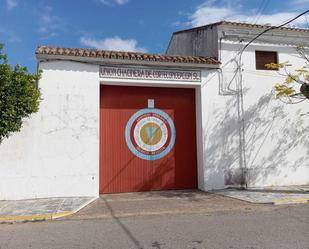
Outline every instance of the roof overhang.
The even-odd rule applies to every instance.
[[[128,65],[135,65],[163,67],[192,68],[219,68],[221,63],[215,58],[203,56],[186,56],[176,55],[154,54],[136,52],[114,51],[103,50],[84,48],[68,48],[54,47],[42,46],[37,48],[36,53],[36,57],[39,63],[43,61],[59,60],[80,62],[84,63],[99,64]]]
[[[58,55],[38,54],[37,53],[36,57],[39,63],[49,61],[69,61],[85,63],[101,65],[124,65],[147,66],[165,67],[174,68],[197,68],[204,69],[208,68],[213,69],[219,69],[221,64],[205,64],[189,63],[169,62],[151,61],[137,60],[121,59],[99,58],[79,56]]]

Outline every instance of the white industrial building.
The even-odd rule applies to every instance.
[[[205,81],[202,86],[202,101],[204,154],[203,158],[206,168],[204,177],[206,189],[219,188],[240,183],[243,171],[245,171],[246,184],[257,187],[266,186],[300,185],[309,183],[309,116],[304,114],[308,113],[309,101],[306,100],[298,104],[285,104],[274,96],[274,84],[283,82],[285,78],[284,71],[265,70],[264,64],[271,62],[289,62],[291,71],[305,66],[305,60],[301,58],[296,50],[297,46],[309,47],[309,29],[283,28],[271,30],[261,36],[248,46],[242,54],[241,66],[239,65],[238,54],[245,45],[270,26],[255,25],[222,21],[220,22],[174,33],[167,50],[167,54],[210,56],[217,58],[222,64],[216,75],[217,80],[215,84]],[[241,67],[241,71],[236,73],[237,67]],[[243,95],[243,101],[239,95],[239,90]]]
[[[301,114],[308,112],[309,100],[293,106],[283,103],[274,96],[273,85],[285,79],[276,72],[262,69],[265,58],[271,62],[290,62],[295,69],[305,65],[294,48],[298,45],[309,46],[309,29],[283,28],[269,32],[253,42],[243,53],[240,66],[237,54],[245,44],[267,27],[240,23],[222,22],[174,33],[165,55],[66,48],[39,47],[36,52],[37,59],[42,75],[39,85],[42,95],[39,112],[26,119],[20,133],[14,134],[0,144],[0,200],[72,196],[97,196],[101,193],[109,193],[171,189],[197,188],[203,190],[218,189],[238,185],[259,186],[300,185],[309,183],[309,117]]]

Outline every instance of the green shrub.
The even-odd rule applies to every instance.
[[[33,113],[37,112],[39,108],[40,96],[40,91],[37,85],[37,83],[40,77],[40,73],[34,74],[29,73],[25,67],[17,65],[13,68],[8,64],[8,60],[6,55],[2,53],[3,44],[0,44],[0,143],[14,132],[19,132],[22,126],[23,119],[29,117]]]

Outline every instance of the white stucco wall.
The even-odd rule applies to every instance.
[[[138,80],[120,79],[99,79],[99,65],[65,61],[55,61],[41,62],[42,77],[39,83],[42,95],[39,112],[24,120],[21,132],[12,134],[9,138],[4,140],[0,147],[0,200],[8,200],[71,196],[97,196],[99,192],[99,96],[100,84],[125,85],[160,87],[196,88],[197,128],[198,138],[197,142],[198,160],[199,188],[204,189],[205,164],[203,159],[204,147],[202,137],[203,131],[201,123],[203,110],[201,104],[201,82],[163,81]],[[216,69],[204,69],[202,73],[202,82],[208,79],[209,75],[213,75]]]
[[[39,85],[42,93],[42,99],[39,112],[26,119],[23,127],[20,133],[15,133],[9,138],[4,140],[0,147],[0,199],[24,199],[46,197],[69,196],[97,196],[99,180],[99,67],[95,65],[61,61],[39,63],[43,72]]]
[[[201,85],[197,90],[196,102],[197,124],[197,133],[198,153],[198,185],[201,190],[217,189],[222,187],[224,183],[223,178],[223,163],[221,163],[221,146],[224,146],[221,140],[224,139],[223,134],[216,131],[220,125],[222,117],[217,117],[218,110],[225,107],[223,99],[219,98],[218,91],[219,93],[218,74],[217,70],[213,70],[208,72],[206,70],[203,74],[203,80]]]
[[[228,86],[234,73],[235,64],[229,61],[235,54],[239,47],[231,43],[221,43],[222,74],[215,69],[202,69],[202,82],[200,83],[137,80],[99,79],[99,65],[64,61],[41,62],[40,67],[43,71],[40,83],[42,98],[39,112],[26,120],[20,133],[15,133],[0,145],[0,199],[22,199],[64,196],[97,196],[99,191],[99,84],[169,87],[188,87],[196,89],[196,99],[198,182],[199,189],[204,190],[225,188],[228,184],[238,184],[240,163],[239,130],[240,121],[238,112],[237,97],[232,91],[235,87],[235,79],[231,82],[229,91]],[[302,66],[304,62],[297,57],[294,47],[256,44],[249,47],[243,54],[244,69],[243,73],[245,136],[245,152],[248,171],[248,184],[254,186],[309,184],[309,117],[300,115],[308,111],[309,101],[294,105],[286,105],[274,97],[273,90],[274,83],[284,79],[274,71],[256,71],[254,50],[265,50],[278,51],[280,62],[289,61],[296,67]]]
[[[245,157],[248,170],[248,186],[298,185],[309,184],[309,117],[300,114],[308,112],[309,101],[305,101],[299,104],[288,105],[283,103],[275,97],[273,90],[274,85],[283,81],[284,77],[280,76],[277,71],[255,70],[255,50],[262,50],[277,51],[279,56],[279,62],[289,61],[296,68],[302,67],[304,62],[298,55],[294,47],[285,45],[257,44],[251,44],[242,55],[243,69],[243,83],[244,100],[243,105],[245,129]],[[240,152],[239,143],[239,127],[240,122],[237,104],[237,95],[233,94],[227,87],[234,74],[235,64],[231,60],[241,46],[228,42],[223,41],[221,50],[222,70],[222,79],[216,82],[212,80],[205,83],[201,90],[203,114],[204,157],[205,171],[205,189],[217,189],[225,187],[229,184],[235,184],[239,181],[240,167],[239,156]],[[232,80],[230,88],[236,90],[236,80]]]

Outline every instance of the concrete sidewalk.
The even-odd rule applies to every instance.
[[[309,188],[308,184],[303,186],[288,186],[270,187],[252,188],[244,189],[230,188],[221,190],[213,191],[211,192],[216,194],[233,198],[240,200],[246,201],[251,203],[264,204],[273,204],[277,205],[286,204],[292,204],[309,203]]]
[[[78,212],[71,216],[61,218],[61,220],[66,219],[75,220],[98,219],[111,218],[116,219],[130,217],[132,217],[166,215],[193,214],[200,214],[211,215],[215,213],[232,212],[250,212],[254,210],[269,210],[275,208],[279,208],[272,205],[259,205],[246,202],[210,193],[197,190],[175,190],[171,191],[157,191],[137,193],[109,194],[100,195],[100,198]]]
[[[65,216],[70,215],[78,211],[96,199],[96,197],[70,197],[68,198],[56,198],[36,199],[28,200],[6,201],[0,201],[0,223],[7,222],[20,222],[24,221],[47,220],[54,219]]]
[[[30,221],[37,220],[46,220],[58,218],[67,219],[75,219],[80,220],[84,219],[115,218],[150,215],[198,214],[202,214],[211,215],[212,213],[240,211],[247,212],[257,210],[271,210],[279,207],[271,204],[284,204],[307,203],[309,199],[309,193],[304,190],[299,190],[275,189],[271,190],[259,189],[242,190],[236,189],[225,189],[210,193],[197,190],[159,191],[136,193],[108,194],[103,195],[98,198],[89,197],[56,198],[14,201],[0,201],[0,222]]]
[[[111,218],[116,219],[128,217],[133,217],[155,215],[201,214],[210,215],[217,213],[234,212],[249,212],[257,210],[262,210],[267,211],[284,207],[276,205],[268,205],[271,204],[286,204],[305,203],[309,198],[309,193],[303,194],[299,193],[275,193],[267,191],[262,192],[258,191],[229,190],[215,191],[215,193],[205,192],[197,190],[176,190],[171,191],[157,191],[136,193],[106,194],[102,195],[95,201],[72,216],[62,218],[67,219],[79,220],[90,219]]]
[[[253,191],[264,191],[275,192],[292,193],[303,193],[308,192],[309,194],[309,185],[294,185],[292,186],[278,186],[272,187],[274,186],[262,187],[249,187],[248,190]]]

